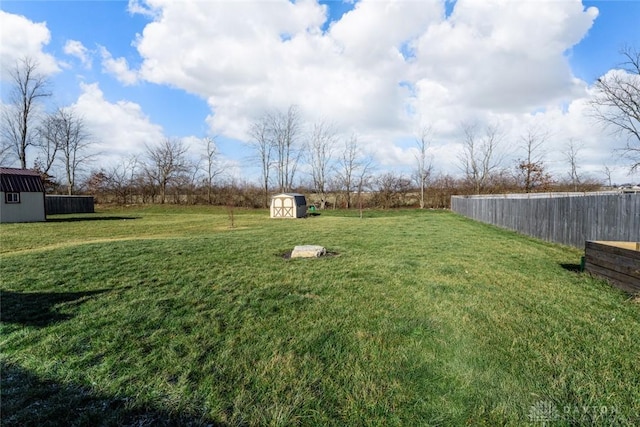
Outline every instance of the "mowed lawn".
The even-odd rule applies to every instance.
[[[2,404],[1,425],[452,425],[640,425],[640,303],[603,282],[576,271],[582,251],[531,239],[446,212],[418,211],[366,212],[361,220],[357,212],[331,211],[303,220],[269,220],[267,211],[234,211],[234,229],[225,209],[154,207],[104,211],[93,215],[54,218],[48,223],[1,225],[0,230]],[[324,245],[333,255],[321,259],[287,260],[282,255],[300,243]]]

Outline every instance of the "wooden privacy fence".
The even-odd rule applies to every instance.
[[[548,241],[583,248],[586,240],[627,241],[640,241],[640,193],[605,192],[595,193],[555,193],[513,194],[478,196],[452,196],[451,209],[460,214],[473,219],[505,228]]]
[[[45,195],[45,211],[47,215],[62,214],[85,213],[94,213],[94,196],[76,196],[54,195]]]

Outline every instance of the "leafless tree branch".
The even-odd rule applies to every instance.
[[[610,72],[596,82],[595,86],[597,93],[590,102],[592,116],[598,121],[616,133],[627,137],[625,146],[621,148],[623,155],[631,161],[630,170],[634,171],[640,168],[640,50],[627,47],[620,52],[626,60],[621,64],[621,69]]]
[[[49,89],[49,80],[42,74],[38,72],[38,62],[30,57],[24,57],[16,63],[10,74],[13,85],[9,99],[9,105],[3,110],[1,132],[2,141],[0,145],[2,149],[1,153],[5,158],[9,152],[18,158],[21,168],[27,168],[27,148],[34,144],[34,125],[38,104],[45,98],[51,96]]]

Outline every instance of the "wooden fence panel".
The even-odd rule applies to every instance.
[[[640,193],[628,193],[609,192],[605,193],[576,193],[514,194],[483,196],[452,196],[450,209],[466,217],[512,230],[544,240],[582,248],[587,240],[631,241],[640,241]]]
[[[94,196],[73,196],[51,195],[46,195],[45,200],[45,210],[47,215],[83,213],[94,213]]]

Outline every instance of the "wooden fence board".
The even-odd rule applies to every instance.
[[[46,195],[45,200],[45,211],[47,215],[83,213],[94,213],[94,200],[93,196],[73,196],[51,195]]]
[[[640,193],[614,193],[585,193],[562,195],[551,193],[546,194],[474,196],[452,196],[451,207],[453,211],[473,219],[492,224],[545,240],[582,248],[587,240],[640,241]]]

